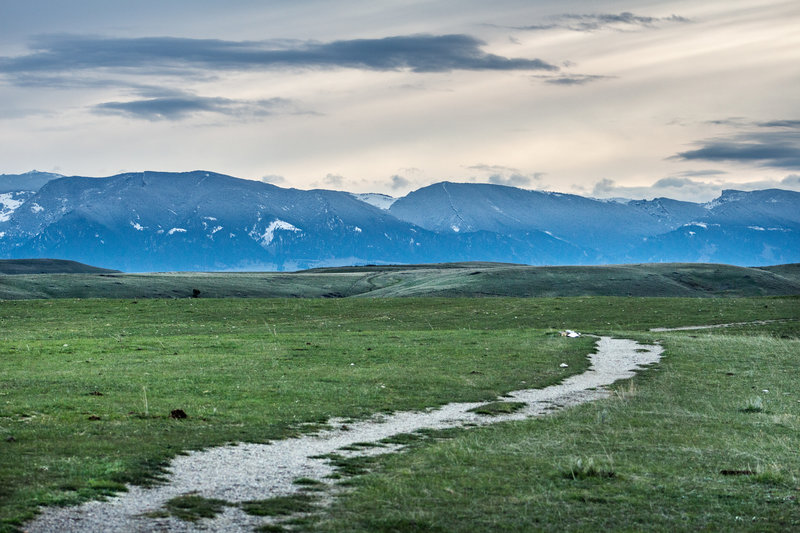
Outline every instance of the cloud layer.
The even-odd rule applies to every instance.
[[[281,98],[247,101],[216,97],[205,97],[186,94],[182,95],[149,98],[126,101],[115,101],[102,103],[94,106],[94,112],[101,114],[120,115],[149,120],[177,120],[202,112],[213,113],[231,116],[257,117],[289,112],[293,106],[290,100]]]
[[[32,54],[0,58],[0,73],[11,75],[96,69],[142,69],[149,72],[162,70],[195,68],[222,70],[259,70],[292,67],[299,68],[350,68],[374,70],[409,70],[415,72],[447,72],[455,70],[536,70],[555,71],[559,68],[540,59],[510,58],[484,52],[482,48],[486,43],[474,37],[462,34],[440,35],[421,34],[370,39],[341,40],[325,43],[306,41],[236,41],[164,37],[122,38],[64,35],[41,37],[32,43]]]
[[[780,180],[762,180],[746,182],[731,182],[723,180],[717,180],[707,181],[688,177],[672,176],[660,179],[649,186],[627,186],[621,185],[610,179],[603,179],[596,183],[590,193],[592,197],[603,198],[649,199],[663,197],[686,201],[698,202],[709,201],[719,196],[723,190],[729,189],[738,190],[758,190],[776,188],[800,191],[800,175],[790,175]],[[700,175],[705,174],[701,170]]]
[[[637,15],[630,12],[623,12],[619,13],[607,13],[585,14],[568,13],[557,15],[550,18],[554,21],[549,23],[523,26],[513,26],[509,29],[529,31],[537,31],[559,29],[580,32],[592,32],[608,28],[620,30],[628,30],[638,28],[653,28],[662,23],[687,23],[691,21],[687,18],[676,15],[664,17],[657,17]]]
[[[748,130],[735,133],[729,137],[715,138],[698,142],[699,148],[678,153],[674,158],[689,161],[699,160],[708,161],[740,162],[766,167],[785,169],[800,170],[800,120],[774,120],[756,123]]]

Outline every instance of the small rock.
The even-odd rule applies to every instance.
[[[5,441],[11,443],[16,442],[16,438],[12,436],[10,436],[6,438]]]
[[[94,421],[101,420],[101,417],[97,415],[91,415],[86,418],[89,420]]]
[[[567,368],[568,366],[568,364],[564,363],[559,364],[560,368]]]
[[[175,409],[170,412],[170,418],[177,419],[184,419],[188,418],[188,415],[181,409]]]

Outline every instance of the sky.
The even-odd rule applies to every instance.
[[[709,201],[725,189],[800,188],[800,3],[796,0],[642,1],[486,0],[334,0],[189,0],[118,2],[103,0],[0,0],[0,173],[17,174],[35,169],[67,175],[106,176],[123,172],[208,170],[300,189],[320,188],[399,195],[440,181],[491,183],[608,198],[650,198],[663,196],[692,201]]]

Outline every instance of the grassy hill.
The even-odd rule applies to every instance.
[[[503,296],[520,297],[618,296],[654,297],[769,296],[800,294],[800,264],[750,268],[716,264],[675,263],[569,267],[540,267],[495,263],[467,263],[349,267],[317,269],[292,273],[257,272],[247,273],[167,273],[127,274],[105,271],[77,263],[42,260],[42,266],[36,267],[34,263],[15,267],[19,270],[29,269],[31,273],[0,277],[0,299],[91,298],[182,298],[191,296],[221,298],[285,297],[290,298],[393,297],[432,296],[457,297]],[[61,273],[35,273],[37,268],[62,268]],[[1,262],[0,274],[13,268],[13,262]],[[63,273],[66,267],[74,268],[74,273]]]
[[[74,261],[53,259],[14,259],[4,260],[0,259],[0,275],[44,274],[65,273],[111,273],[120,271],[101,268],[88,265]]]

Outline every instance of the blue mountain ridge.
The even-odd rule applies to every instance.
[[[755,192],[727,191],[707,205],[660,198],[651,201],[609,202],[574,195],[525,190],[507,186],[442,182],[414,191],[383,210],[359,199],[359,195],[334,190],[299,190],[203,171],[181,173],[151,172],[126,173],[104,178],[51,176],[31,191],[32,180],[20,179],[19,190],[6,192],[10,203],[0,217],[0,258],[44,257],[71,260],[126,271],[289,270],[338,265],[467,261],[492,261],[531,264],[601,264],[630,262],[697,261],[755,265],[800,262],[800,193],[775,189]]]

